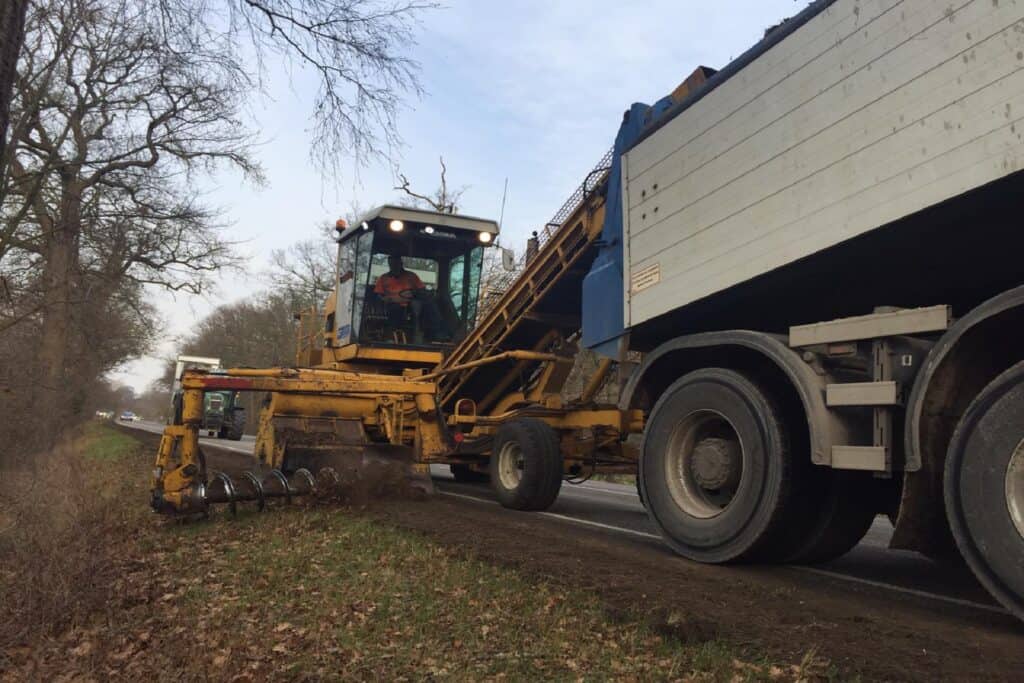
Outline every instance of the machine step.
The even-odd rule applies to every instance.
[[[827,384],[826,389],[826,405],[830,407],[861,406],[895,406],[902,405],[901,389],[897,381],[879,381],[877,382],[868,382]]]
[[[832,462],[831,467],[835,469],[858,470],[881,472],[886,472],[888,469],[886,453],[886,448],[881,446],[843,446],[832,446]]]

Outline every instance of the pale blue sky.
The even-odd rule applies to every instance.
[[[450,184],[468,186],[462,200],[463,213],[498,219],[505,177],[510,179],[501,243],[518,249],[529,232],[543,225],[612,143],[624,110],[633,102],[651,102],[669,93],[699,64],[719,69],[759,40],[765,28],[799,12],[807,3],[803,0],[654,0],[645,2],[521,0],[447,0],[445,9],[424,14],[413,56],[420,64],[424,97],[409,102],[399,121],[405,147],[396,153],[396,164],[417,188],[429,191],[437,184],[439,155],[445,156]],[[160,358],[174,354],[174,342],[219,302],[243,298],[265,287],[260,277],[271,251],[317,235],[317,225],[347,213],[355,201],[364,209],[396,199],[394,168],[385,163],[374,164],[356,174],[350,167],[341,179],[323,179],[309,161],[308,120],[315,83],[310,73],[271,68],[266,87],[269,98],[253,104],[260,158],[267,172],[268,186],[257,189],[231,174],[209,183],[210,200],[228,211],[231,238],[245,242],[240,250],[248,257],[247,275],[224,276],[216,296],[192,297],[155,292],[152,297],[165,320],[164,341],[152,356],[127,364],[114,378],[141,390],[161,373]]]

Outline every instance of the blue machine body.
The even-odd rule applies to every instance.
[[[625,114],[615,141],[609,177],[605,209],[605,220],[601,236],[597,244],[599,251],[590,271],[583,281],[583,344],[603,355],[614,357],[618,356],[618,341],[624,334],[624,278],[622,168],[622,155],[637,143],[649,126],[671,108],[674,102],[671,97],[665,97],[653,106],[641,103],[634,103]]]

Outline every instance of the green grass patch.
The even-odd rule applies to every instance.
[[[136,453],[140,444],[138,440],[106,423],[98,422],[89,422],[82,427],[80,436],[76,443],[77,448],[84,458],[94,460],[118,460]]]

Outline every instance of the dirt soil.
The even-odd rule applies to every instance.
[[[662,632],[690,643],[718,639],[786,660],[798,660],[810,651],[833,662],[843,674],[871,680],[954,681],[1019,681],[1024,679],[1024,626],[1008,615],[991,614],[800,572],[784,567],[713,567],[683,560],[655,542],[620,538],[529,513],[517,513],[489,505],[438,496],[425,500],[386,500],[367,507],[365,513],[401,528],[418,531],[457,552],[597,594],[611,614],[643,619]],[[243,468],[252,461],[241,454],[210,450],[211,465],[231,471]]]

